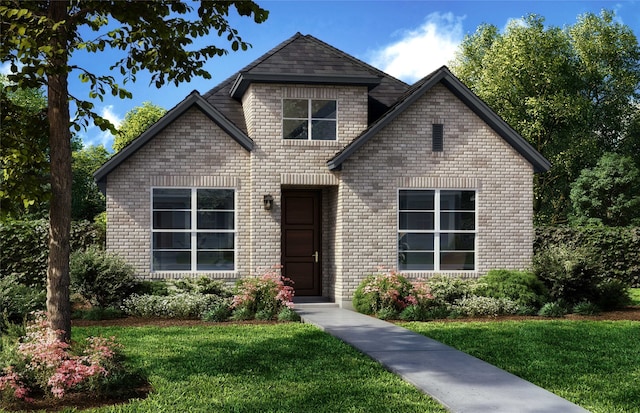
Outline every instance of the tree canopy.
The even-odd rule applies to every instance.
[[[545,26],[543,16],[531,15],[508,25],[503,34],[493,25],[482,25],[472,34],[465,38],[451,66],[452,71],[552,163],[552,171],[536,177],[534,210],[537,224],[555,224],[567,222],[570,209],[570,185],[585,167],[593,167],[604,153],[612,151],[623,152],[636,145],[632,131],[638,110],[634,103],[640,96],[640,48],[637,40],[630,28],[615,21],[613,12],[603,11],[600,15],[588,14],[579,16],[575,24],[564,28]]]
[[[126,113],[123,123],[120,126],[114,138],[113,148],[116,152],[121,150],[153,124],[159,120],[167,111],[163,108],[148,101],[139,106],[135,107]]]
[[[18,89],[14,91],[10,91],[5,87],[9,81],[3,75],[0,79],[1,120],[0,137],[0,166],[1,170],[0,183],[0,214],[3,218],[20,216],[29,213],[37,213],[47,201],[49,191],[48,152],[48,126],[46,118],[46,98],[40,89]]]
[[[152,85],[160,87],[169,81],[178,84],[196,76],[211,77],[203,67],[208,58],[224,55],[229,50],[245,50],[250,46],[229,23],[228,17],[232,8],[241,16],[252,17],[257,24],[266,20],[269,13],[252,1],[149,2],[131,1],[57,1],[39,2],[15,0],[1,0],[0,5],[0,59],[11,64],[10,89],[46,89],[51,192],[49,218],[50,243],[47,276],[47,310],[51,327],[62,332],[60,338],[68,341],[70,337],[69,264],[69,239],[71,219],[72,155],[70,126],[78,130],[92,121],[101,128],[115,132],[113,125],[94,111],[94,104],[86,98],[69,95],[69,76],[76,75],[88,86],[88,99],[101,99],[107,93],[124,98],[132,96],[122,85],[135,81],[138,71],[149,71]],[[108,74],[93,73],[92,69],[71,64],[70,58],[78,49],[92,53],[101,53],[107,49],[122,51],[122,57],[110,66]],[[207,45],[194,49],[194,39],[212,35],[223,38],[228,42],[226,46]],[[69,101],[76,103],[76,115],[71,118]],[[121,76],[121,82],[117,81],[114,74]]]
[[[600,159],[595,167],[583,170],[577,180],[571,184],[570,196],[573,209],[573,219],[579,224],[614,226],[640,225],[640,170],[630,157],[608,152]]]

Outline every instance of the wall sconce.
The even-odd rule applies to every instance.
[[[274,200],[272,195],[268,194],[266,195],[264,195],[263,204],[264,202],[264,209],[267,210],[271,210],[273,207],[273,202]]]

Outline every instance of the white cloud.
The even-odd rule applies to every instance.
[[[111,151],[113,143],[113,135],[108,131],[102,131],[94,125],[90,125],[84,133],[80,135],[84,146],[99,145],[103,145],[107,150]],[[118,129],[124,119],[114,112],[114,105],[107,105],[102,108],[100,112],[100,116],[108,120]]]
[[[441,13],[435,12],[428,15],[423,25],[415,29],[399,33],[400,39],[393,43],[373,52],[370,61],[372,65],[408,83],[412,83],[432,72],[443,65],[447,64],[454,56],[456,51],[464,36],[462,22],[466,16],[456,16],[452,13]]]

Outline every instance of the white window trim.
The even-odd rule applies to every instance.
[[[416,270],[400,270],[404,273],[465,273],[470,274],[477,273],[478,269],[478,219],[479,191],[475,188],[428,188],[402,187],[397,189],[396,206],[396,265],[399,267],[398,259],[400,251],[398,244],[399,234],[408,232],[415,233],[434,233],[434,270],[429,270],[424,269]],[[440,213],[443,212],[440,208],[440,191],[475,191],[474,230],[446,230],[444,231],[440,229]],[[400,191],[434,191],[434,230],[404,230],[400,229]],[[475,234],[474,241],[474,269],[470,270],[440,270],[440,234],[443,233],[470,233]],[[445,212],[451,210],[444,210]]]
[[[283,141],[314,142],[337,142],[339,139],[338,129],[339,115],[339,106],[338,99],[328,98],[301,98],[287,97],[281,99],[281,131],[284,131],[284,120],[307,120],[307,125],[308,135],[307,139],[286,139],[283,133],[281,133],[281,138]],[[312,139],[312,126],[313,120],[326,120],[324,121],[334,120],[336,125],[336,135],[335,139],[328,140],[316,139]],[[336,114],[335,119],[317,118],[312,118],[312,101],[322,101],[320,100],[330,101],[334,101],[336,105]],[[284,100],[307,100],[308,117],[304,118],[284,117]]]
[[[189,186],[152,186],[150,193],[150,258],[149,267],[151,273],[166,274],[198,273],[209,274],[218,274],[234,272],[237,270],[238,247],[237,233],[238,215],[237,210],[238,202],[237,198],[238,194],[237,188],[233,187],[211,187]],[[154,209],[153,205],[154,191],[157,189],[181,189],[190,190],[191,194],[191,209],[190,213],[192,226],[189,230],[177,229],[160,229],[156,230],[154,227]],[[234,230],[215,230],[205,229],[199,230],[197,227],[197,189],[230,190],[234,190],[234,210],[219,210],[225,212],[234,212]],[[163,232],[190,233],[191,243],[191,270],[155,270],[153,264],[153,235],[157,232]],[[197,270],[197,234],[200,232],[209,232],[230,233],[234,233],[234,260],[232,269],[216,270]]]

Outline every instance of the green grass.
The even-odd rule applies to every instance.
[[[632,321],[575,321],[563,320],[541,321],[528,321],[482,322],[466,323],[456,322],[402,323],[405,327],[466,352],[536,384],[595,413],[640,413],[640,323]]]
[[[133,401],[127,404],[91,410],[97,412],[372,412],[446,412],[439,404],[370,359],[338,340],[309,325],[296,323],[271,325],[218,325],[191,327],[95,327],[73,328],[74,341],[90,335],[116,336],[132,363],[146,373],[154,390],[146,399]]]
[[[631,305],[634,306],[640,306],[640,288],[632,288],[630,289]]]

